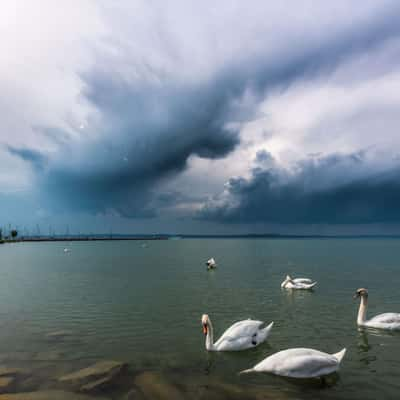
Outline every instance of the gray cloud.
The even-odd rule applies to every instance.
[[[20,158],[25,161],[30,162],[39,173],[43,170],[47,160],[46,156],[40,152],[36,150],[28,148],[18,148],[11,146],[6,146],[6,149],[10,154]]]
[[[211,159],[223,157],[235,148],[238,143],[238,131],[226,127],[227,114],[229,110],[230,86],[218,81],[213,84],[202,87],[180,89],[165,87],[155,89],[147,86],[136,88],[94,72],[85,78],[87,83],[86,97],[101,113],[102,117],[96,141],[73,143],[62,147],[62,153],[51,163],[45,173],[39,175],[39,185],[59,201],[67,201],[69,207],[99,212],[111,207],[121,214],[130,217],[155,215],[151,205],[155,184],[185,169],[189,156],[193,155]]]
[[[371,171],[362,152],[348,155],[336,154],[314,160],[307,159],[297,165],[293,173],[279,168],[254,168],[250,178],[232,178],[228,183],[226,191],[221,197],[210,200],[199,213],[199,218],[231,223],[247,223],[264,222],[298,224],[347,224],[400,222],[400,210],[398,206],[400,199],[400,168],[378,174]],[[364,176],[354,177],[352,170],[361,168],[364,172]]]
[[[255,164],[261,167],[265,167],[272,166],[271,164],[274,164],[275,161],[271,153],[270,153],[264,149],[260,150],[256,153],[255,161],[254,159]]]

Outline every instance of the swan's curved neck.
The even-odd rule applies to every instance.
[[[206,337],[205,346],[208,351],[215,350],[213,335],[213,327],[210,319],[208,319],[207,324],[208,330],[207,328],[207,333]]]
[[[367,305],[368,301],[368,297],[366,296],[361,296],[360,306],[359,309],[357,319],[357,323],[358,325],[362,325],[365,323],[366,319]]]

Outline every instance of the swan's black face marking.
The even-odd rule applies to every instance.
[[[252,338],[252,342],[251,342],[254,346],[257,345],[257,339],[256,341],[257,333],[256,333],[254,334],[253,334]]]
[[[361,288],[359,289],[358,289],[353,297],[353,298],[357,298],[362,296],[367,297],[368,297],[368,293],[367,289]]]

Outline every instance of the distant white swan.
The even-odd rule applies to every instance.
[[[335,354],[328,354],[317,350],[306,348],[294,348],[278,352],[266,358],[252,368],[240,372],[240,373],[263,372],[271,373],[280,376],[296,378],[314,378],[327,375],[337,371],[346,352],[346,348]]]
[[[368,299],[368,290],[364,288],[361,288],[356,291],[354,298],[360,297],[361,300],[357,318],[357,325],[362,326],[380,329],[395,330],[400,330],[400,313],[386,313],[380,314],[368,320],[366,318]]]
[[[284,287],[287,282],[292,281],[295,283],[304,283],[308,284],[312,283],[312,280],[308,278],[292,278],[288,275],[286,275],[286,277],[284,281],[282,282],[281,287]]]
[[[264,322],[250,319],[237,322],[227,329],[218,340],[214,344],[213,331],[213,327],[210,319],[208,315],[203,315],[202,318],[203,332],[206,336],[205,346],[208,351],[236,351],[248,349],[256,346],[264,342],[267,338],[273,326],[273,321],[266,328],[261,328]]]
[[[64,248],[63,252],[64,250],[64,253],[70,252],[70,249],[66,248]]]
[[[206,263],[207,267],[207,269],[212,269],[216,268],[217,265],[215,260],[214,258],[210,258]]]
[[[296,278],[292,279],[288,274],[285,279],[281,284],[281,288],[290,289],[297,289],[308,290],[313,288],[317,283],[318,282],[314,282],[310,279],[306,278]]]

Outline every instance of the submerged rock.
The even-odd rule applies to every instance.
[[[92,392],[97,391],[103,388],[112,384],[114,377],[113,375],[109,375],[104,377],[88,383],[82,386],[81,386],[80,390],[83,392]]]
[[[29,376],[32,373],[25,369],[21,368],[1,366],[0,369],[0,393],[6,393],[12,391],[14,391],[18,381]]]
[[[36,359],[35,362],[30,364],[31,369],[24,371],[16,376],[17,380],[16,391],[20,392],[33,392],[38,390],[53,389],[58,389],[60,385],[57,380],[58,377],[71,372],[71,364],[57,361],[58,362],[42,362],[44,361],[36,362]]]
[[[15,381],[15,377],[9,376],[3,376],[1,377],[0,378],[0,393],[8,392],[13,385],[14,381]]]
[[[68,330],[61,330],[57,331],[51,332],[45,335],[46,339],[53,340],[60,340],[66,338],[64,337],[72,336],[73,334],[73,332]]]
[[[125,363],[117,361],[113,361],[101,361],[94,364],[90,366],[74,372],[63,376],[58,379],[60,382],[83,383],[103,377],[107,375],[114,375],[119,373],[126,365]]]
[[[58,380],[59,383],[63,383],[73,387],[75,390],[79,390],[85,392],[93,392],[102,389],[106,386],[111,386],[118,378],[122,372],[127,366],[125,363],[117,361],[113,361],[100,361],[90,366],[68,374],[61,376]]]
[[[94,397],[82,394],[58,390],[43,390],[45,391],[26,392],[0,395],[0,400],[91,400],[95,399],[100,400],[109,400],[108,398],[102,397]]]
[[[140,390],[144,394],[146,399],[153,400],[184,400],[185,398],[175,385],[166,380],[162,375],[156,372],[143,372],[135,378],[134,383]]]
[[[21,368],[10,367],[0,366],[0,377],[7,376],[25,375],[29,374],[28,371]]]

